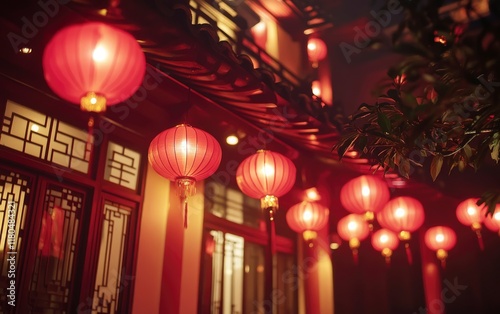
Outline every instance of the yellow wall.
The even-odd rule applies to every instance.
[[[202,237],[204,214],[203,206],[204,200],[204,187],[203,182],[196,184],[196,194],[189,198],[188,219],[188,227],[185,231],[184,236],[183,259],[181,294],[180,313],[197,313],[199,284],[200,282],[200,268],[202,241]]]
[[[168,197],[170,182],[160,176],[148,165],[144,198],[141,221],[139,241],[137,266],[135,280],[133,306],[132,313],[142,314],[143,313],[159,313],[159,309],[163,263],[167,217],[169,206],[168,201]]]

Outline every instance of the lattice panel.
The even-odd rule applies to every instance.
[[[53,121],[54,128],[51,137],[49,152],[47,160],[56,164],[78,171],[85,173],[88,172],[91,150],[90,151],[92,139],[89,137],[87,132],[78,129],[63,122],[56,120]],[[90,144],[86,144],[88,140]]]
[[[72,291],[73,270],[75,266],[76,258],[77,244],[80,228],[80,221],[84,204],[84,194],[67,188],[50,184],[46,190],[40,232],[38,239],[37,251],[29,295],[29,304],[33,312],[54,313],[70,313],[68,305]]]
[[[94,136],[89,136],[87,132],[76,128],[70,125],[8,100],[6,106],[5,115],[2,126],[2,131],[0,135],[0,144],[10,148],[47,161],[57,165],[66,167],[84,173],[88,173],[91,150],[91,144],[94,140]]]
[[[0,288],[2,292],[0,295],[0,312],[8,311],[2,307],[7,305],[6,295],[8,284],[10,280],[8,275],[9,265],[7,258],[13,255],[16,260],[16,269],[15,278],[19,285],[18,279],[19,273],[18,269],[20,266],[19,259],[21,258],[20,254],[23,242],[23,234],[31,190],[31,178],[5,169],[0,168],[0,274]],[[13,226],[9,224],[9,218],[15,222]]]
[[[108,147],[104,179],[110,182],[112,182],[131,189],[135,190],[137,186],[138,178],[140,167],[140,159],[141,155],[137,152],[113,142],[109,141]]]
[[[7,101],[0,139],[0,144],[35,157],[42,159],[46,159],[46,147],[48,147],[49,137],[52,119],[40,113],[15,103],[11,101]]]
[[[95,284],[92,309],[92,313],[117,313],[119,295],[121,291],[127,284],[127,282],[130,278],[123,268],[123,261],[127,238],[130,226],[130,216],[133,208],[117,203],[106,201],[104,205],[102,231],[102,235]]]

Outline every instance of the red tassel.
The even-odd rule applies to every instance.
[[[412,265],[413,263],[413,259],[412,254],[409,243],[405,243],[405,249],[407,257],[407,258],[409,265]]]
[[[441,267],[444,269],[446,269],[446,259],[444,258],[442,259],[441,260]]]
[[[94,125],[95,122],[93,116],[90,116],[88,120],[88,125],[87,123],[88,129],[86,146],[86,150],[88,150],[90,155],[89,158],[89,165],[93,163],[93,144],[92,140]]]
[[[274,255],[276,252],[276,234],[274,216],[273,210],[271,207],[269,210],[270,219],[271,235],[270,239],[271,253]]]
[[[353,260],[355,265],[358,265],[359,264],[358,251],[357,249],[352,249]]]
[[[479,246],[482,252],[484,249],[484,243],[482,237],[481,232],[480,230],[476,230],[476,234],[478,239]]]
[[[391,263],[391,259],[388,255],[386,258],[385,256],[385,261],[387,268],[389,268]]]
[[[188,206],[187,197],[181,197],[181,204],[183,204],[184,210],[184,228],[187,229],[188,224],[187,220],[188,220],[187,212],[188,214]]]

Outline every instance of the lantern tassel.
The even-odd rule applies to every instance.
[[[446,269],[446,259],[444,258],[442,259],[441,260],[441,266],[443,270]]]
[[[88,127],[87,132],[86,151],[88,151],[90,155],[89,158],[89,164],[92,164],[93,162],[93,143],[92,139],[94,126],[95,122],[94,117],[91,115],[88,120],[87,127]]]
[[[386,256],[385,258],[385,262],[388,269],[389,268],[391,263],[391,258],[390,256]]]
[[[181,206],[183,207],[184,217],[184,227],[186,230],[188,223],[187,224],[188,217],[188,197],[193,195],[195,192],[195,180],[191,178],[185,177],[181,178],[176,179],[180,200]]]
[[[358,265],[359,264],[358,249],[352,249],[353,260],[355,265]]]
[[[269,209],[270,221],[270,239],[271,253],[274,255],[276,252],[276,234],[274,216],[274,211],[272,207]]]
[[[409,265],[412,265],[413,263],[413,259],[412,254],[409,243],[407,241],[405,244],[405,249],[407,257],[407,258]]]
[[[484,244],[481,233],[480,229],[476,230],[475,230],[477,238],[478,238],[478,241],[480,249],[482,252],[484,249]]]
[[[187,219],[188,217],[188,206],[187,197],[181,197],[181,203],[183,204],[184,210],[184,228],[187,229],[188,225]]]

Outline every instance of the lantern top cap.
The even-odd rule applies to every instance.
[[[191,127],[192,129],[192,126],[190,124],[182,123],[180,124],[179,124],[175,126],[176,128],[181,127]]]

